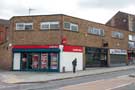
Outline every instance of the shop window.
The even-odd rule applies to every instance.
[[[50,54],[51,56],[51,69],[58,69],[58,54],[56,53],[52,53]]]
[[[41,56],[41,69],[48,69],[48,53],[42,53]]]
[[[38,69],[39,67],[39,54],[33,53],[32,58],[32,68],[34,69]]]
[[[112,37],[120,39],[124,38],[124,34],[121,32],[117,32],[113,31],[112,33]]]
[[[41,22],[40,25],[40,29],[42,30],[55,29],[59,29],[59,22],[57,21],[53,22]]]
[[[78,25],[73,23],[68,22],[64,22],[64,29],[65,29],[73,31],[78,31]]]
[[[101,36],[104,36],[105,32],[104,34],[104,30],[96,28],[89,28],[88,31],[88,33]]]
[[[33,23],[16,23],[16,30],[32,30],[33,28]]]

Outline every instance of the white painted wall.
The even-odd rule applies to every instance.
[[[20,61],[21,57],[21,54],[19,53],[14,53],[13,64],[13,70],[20,70],[20,63],[21,59]]]
[[[79,70],[83,70],[83,54],[79,52],[61,52],[60,55],[60,72],[62,72],[62,68],[65,67],[65,71],[72,71],[72,67],[73,69],[72,65],[72,61],[76,58],[77,58],[77,65],[76,69]]]

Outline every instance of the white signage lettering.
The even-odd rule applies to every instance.
[[[110,49],[110,54],[116,54],[123,55],[127,55],[127,51],[126,50],[116,49]]]

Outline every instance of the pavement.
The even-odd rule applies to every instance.
[[[16,83],[35,83],[46,82],[55,80],[59,80],[73,78],[85,76],[99,74],[111,72],[115,72],[118,71],[131,69],[135,68],[135,67],[133,64],[132,66],[128,66],[114,67],[105,67],[91,68],[81,71],[77,71],[76,73],[68,72],[63,73],[47,72],[30,72],[26,71],[28,72],[16,71],[0,71],[0,82],[7,83],[15,84]]]

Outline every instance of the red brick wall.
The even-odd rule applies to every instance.
[[[5,27],[1,25],[0,26],[0,44],[5,42],[6,40],[7,31]]]

